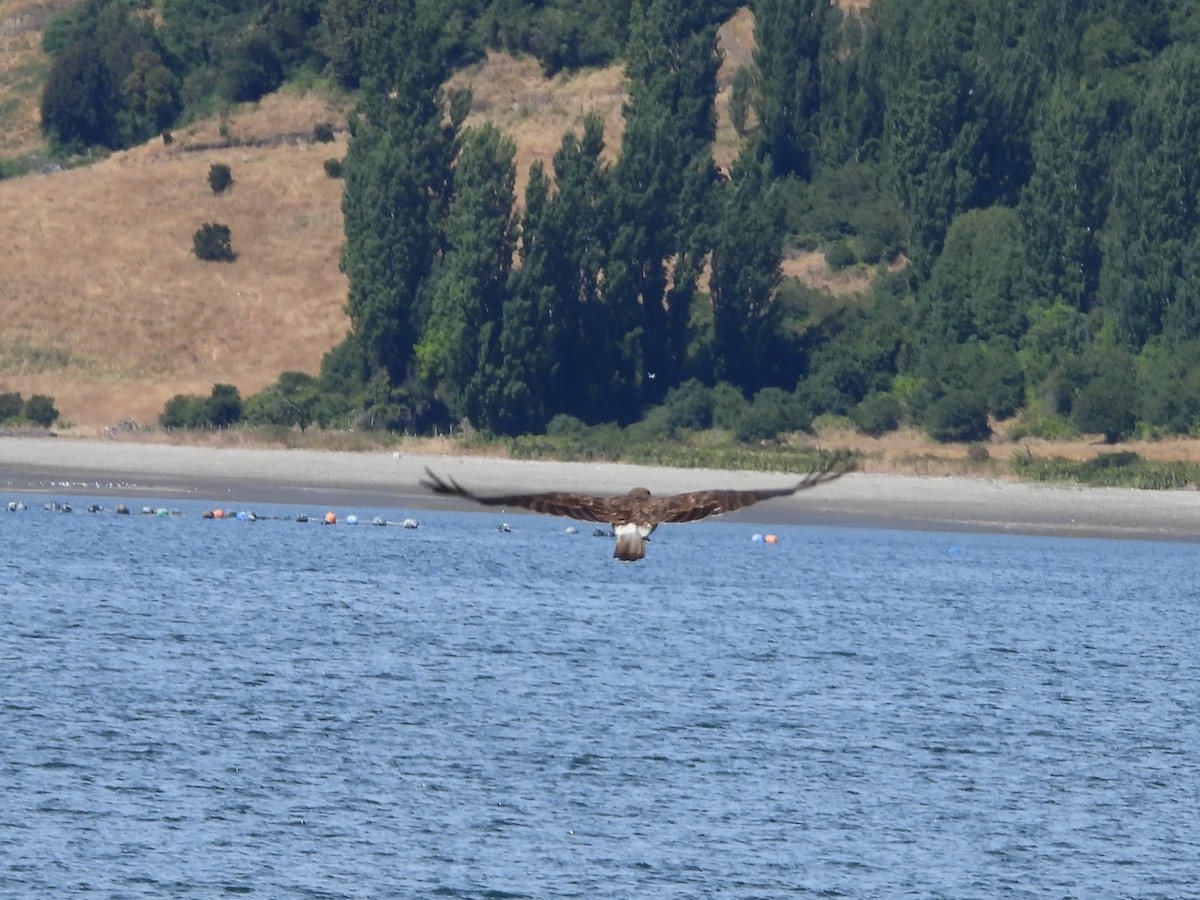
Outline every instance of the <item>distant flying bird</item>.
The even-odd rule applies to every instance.
[[[821,464],[791,487],[753,490],[707,490],[654,498],[646,488],[638,487],[621,496],[603,497],[571,492],[554,492],[494,495],[480,495],[466,489],[450,478],[444,480],[426,468],[427,479],[420,483],[435,493],[467,499],[487,506],[522,507],[536,512],[610,524],[616,536],[615,559],[632,562],[643,558],[648,537],[660,523],[685,523],[745,508],[763,500],[793,495],[799,491],[835,480],[855,467],[845,455],[823,457]]]

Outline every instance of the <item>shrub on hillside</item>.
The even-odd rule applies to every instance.
[[[22,396],[19,392],[6,392],[0,394],[0,423],[2,423],[14,421],[20,417],[24,408],[24,402]]]
[[[34,394],[24,404],[23,412],[25,419],[32,423],[48,428],[58,419],[60,414],[55,405],[52,397],[40,394]]]
[[[328,177],[333,178],[341,178],[343,174],[343,164],[342,160],[335,158],[331,158],[324,161],[324,169]]]
[[[228,226],[217,223],[205,223],[193,236],[193,251],[198,258],[205,261],[234,261],[236,257],[231,245],[231,234]]]
[[[926,429],[931,438],[940,442],[968,442],[984,440],[990,436],[991,432],[987,417],[987,404],[985,398],[976,391],[958,389],[949,392],[931,404],[926,414]]]
[[[236,386],[226,384],[214,384],[210,396],[176,394],[165,404],[163,413],[159,417],[159,424],[166,428],[190,428],[227,427],[241,419],[243,404]]]
[[[208,182],[213,193],[218,195],[223,193],[233,184],[233,180],[230,167],[226,164],[222,163],[213,163],[210,167],[208,175]]]
[[[868,395],[850,411],[849,417],[859,431],[871,437],[878,437],[886,433],[894,431],[898,428],[903,414],[903,406],[899,398],[890,393],[873,393]]]
[[[328,122],[322,122],[314,125],[312,133],[312,138],[313,142],[328,143],[334,141],[335,137],[334,126]]]

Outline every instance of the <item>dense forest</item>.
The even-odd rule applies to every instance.
[[[1200,87],[1200,7],[1188,0],[877,0],[851,15],[829,0],[756,0],[754,61],[733,78],[729,108],[743,147],[730,172],[714,165],[719,26],[736,8],[730,3],[675,0],[392,0],[92,0],[51,24],[44,41],[54,60],[41,105],[46,133],[62,147],[128,146],[230,102],[256,99],[289,79],[326,78],[357,98],[342,175],[350,334],[326,357],[319,377],[290,372],[244,403],[224,385],[210,398],[176,398],[164,417],[182,425],[213,410],[265,422],[412,429],[463,421],[494,434],[543,433],[613,422],[652,434],[718,427],[752,441],[807,428],[817,416],[838,416],[875,435],[912,422],[940,440],[979,440],[1004,419],[1011,435],[1192,433],[1200,429]],[[514,143],[493,126],[463,128],[471,97],[443,89],[453,70],[481,58],[489,47],[534,55],[547,73],[620,61],[629,80],[622,144],[607,154],[599,120],[565,135],[549,169],[534,164],[523,198],[515,195]],[[781,276],[781,261],[793,249],[822,250],[831,266],[876,268],[871,291],[846,303]]]

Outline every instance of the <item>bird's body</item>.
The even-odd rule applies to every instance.
[[[571,492],[552,492],[494,495],[478,495],[464,488],[452,479],[444,480],[427,469],[428,480],[421,483],[438,494],[456,496],[489,506],[520,507],[541,513],[610,524],[616,536],[615,558],[632,562],[644,557],[646,542],[659,523],[685,523],[744,508],[762,500],[786,496],[834,480],[854,468],[845,458],[839,456],[826,459],[821,466],[805,475],[799,483],[787,488],[748,490],[711,490],[656,497],[643,487],[634,488],[624,495],[604,497]]]

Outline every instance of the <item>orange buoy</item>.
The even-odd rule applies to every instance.
[[[765,543],[770,544],[778,544],[778,537],[774,534],[766,534],[763,539]]]
[[[216,519],[224,519],[224,511],[220,508],[213,510],[212,516]]]
[[[328,511],[324,517],[324,523],[331,525],[336,524],[337,520],[336,514],[332,511]]]

